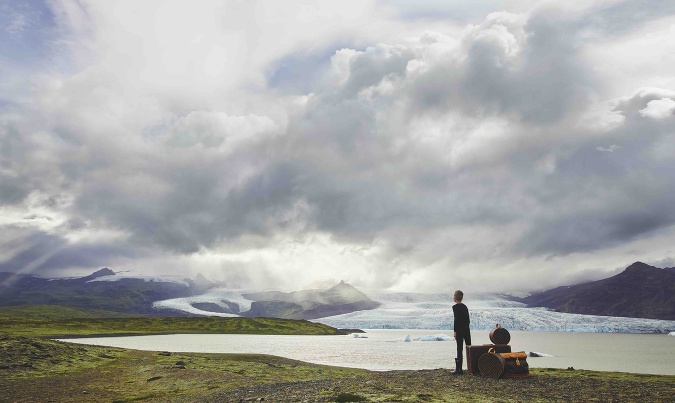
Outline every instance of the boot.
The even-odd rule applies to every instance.
[[[463,375],[464,373],[462,369],[463,359],[464,358],[456,358],[455,360],[456,366],[455,371],[451,374],[456,375]]]

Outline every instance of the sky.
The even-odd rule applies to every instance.
[[[429,292],[526,292],[609,277],[637,260],[661,267],[675,266],[675,3],[669,0],[523,1],[360,0],[356,1],[22,1],[0,1],[0,270],[51,277],[86,275],[104,266],[130,275],[205,276],[232,286],[289,290],[332,279],[364,288]]]

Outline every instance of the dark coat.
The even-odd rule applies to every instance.
[[[470,321],[468,309],[462,302],[457,304],[453,305],[454,323],[454,332],[469,332],[469,327]]]

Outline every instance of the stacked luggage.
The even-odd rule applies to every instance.
[[[526,352],[511,352],[510,339],[510,333],[498,324],[495,328],[491,330],[489,336],[492,344],[466,346],[466,351],[468,371],[476,375],[481,374],[488,377],[497,378],[525,377],[529,376],[529,367],[526,360],[527,356]]]

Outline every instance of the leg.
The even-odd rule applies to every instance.
[[[463,358],[463,349],[464,335],[458,332],[457,335],[456,339],[456,343],[457,353],[456,358],[461,359]]]
[[[452,375],[462,375],[463,373],[462,367],[463,363],[463,346],[465,338],[465,334],[457,332],[456,336],[457,356],[455,360],[455,370]]]

